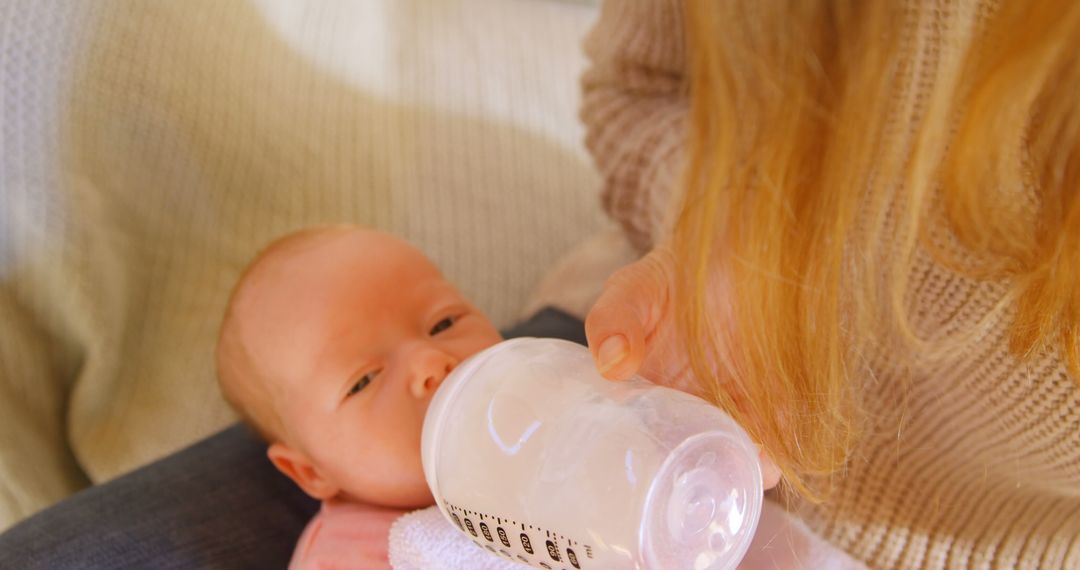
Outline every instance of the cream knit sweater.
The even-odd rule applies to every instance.
[[[1080,568],[1080,391],[1057,354],[1041,354],[1020,362],[1007,351],[1008,312],[981,328],[965,350],[933,360],[924,355],[898,352],[876,355],[864,380],[871,424],[833,499],[821,507],[803,507],[802,516],[823,536],[874,568]],[[583,116],[588,128],[587,142],[605,178],[604,205],[643,248],[664,230],[664,216],[678,169],[686,108],[682,19],[679,0],[609,0],[585,45],[594,65],[586,74]],[[913,4],[907,21],[902,22],[905,44],[904,87],[893,95],[900,120],[914,121],[921,109],[920,96],[955,61],[974,22],[993,7],[977,0]],[[914,324],[927,339],[972,327],[1002,296],[1002,284],[979,282],[954,274],[921,255],[913,269]],[[912,383],[904,386],[905,371]]]

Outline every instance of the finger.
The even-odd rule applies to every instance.
[[[620,380],[631,377],[638,371],[650,350],[649,343],[666,301],[666,275],[663,267],[654,255],[650,255],[616,272],[605,285],[604,290],[586,318],[585,326],[588,343],[598,369],[605,378]]]
[[[781,477],[781,473],[778,467],[764,451],[759,453],[759,462],[761,467],[763,486],[764,490],[768,490],[778,485]]]

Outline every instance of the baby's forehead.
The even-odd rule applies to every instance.
[[[321,330],[342,320],[336,313],[347,312],[373,317],[384,312],[413,313],[430,309],[429,305],[446,302],[447,297],[460,298],[455,288],[446,281],[436,266],[420,251],[402,240],[381,232],[358,230],[311,235],[268,249],[252,267],[237,299],[237,310],[246,334],[261,338],[283,332],[281,327]]]
[[[341,231],[328,231],[312,234],[296,240],[283,243],[268,250],[265,256],[268,265],[312,266],[323,264],[335,266],[345,263],[376,268],[383,272],[412,268],[425,269],[438,273],[438,269],[428,257],[406,241],[389,234],[373,230],[357,229]]]
[[[249,268],[243,280],[242,287],[251,290],[280,284],[283,279],[294,283],[307,276],[310,285],[317,285],[319,281],[340,278],[347,274],[355,275],[359,271],[367,275],[367,280],[390,279],[406,273],[413,278],[442,278],[441,272],[429,258],[409,243],[384,232],[363,229],[345,230],[335,229],[284,238],[268,247]]]

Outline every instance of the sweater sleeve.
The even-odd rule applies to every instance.
[[[636,248],[646,250],[666,231],[681,167],[684,130],[689,105],[685,69],[685,51],[682,26],[683,18],[681,0],[607,0],[603,5],[599,20],[586,38],[584,49],[591,64],[583,76],[583,104],[581,116],[587,130],[586,144],[603,178],[602,204],[609,215],[619,222]]]

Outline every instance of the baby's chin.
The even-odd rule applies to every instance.
[[[429,507],[435,504],[434,498],[426,483],[402,485],[400,482],[394,485],[388,485],[384,488],[377,491],[370,488],[354,493],[344,492],[346,500],[390,508],[405,509],[417,509]]]

